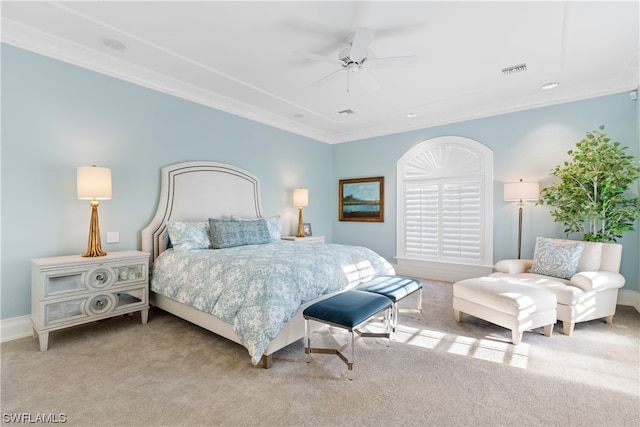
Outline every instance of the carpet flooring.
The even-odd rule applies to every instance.
[[[511,345],[509,330],[469,316],[460,324],[454,321],[451,305],[451,283],[425,282],[422,319],[413,314],[401,315],[399,330],[388,347],[386,339],[366,338],[357,341],[353,380],[346,379],[346,365],[335,356],[316,354],[306,363],[301,340],[274,354],[273,367],[267,370],[252,365],[245,348],[157,309],[151,309],[148,325],[142,325],[138,314],[118,317],[51,333],[48,351],[40,353],[37,340],[30,337],[1,344],[1,364],[0,400],[3,425],[41,421],[77,426],[336,426],[640,426],[640,315],[634,308],[619,306],[612,326],[598,320],[578,324],[572,337],[564,336],[558,323],[551,338],[543,336],[541,329],[525,333],[521,345]],[[340,329],[327,328],[314,334],[314,344],[330,346],[346,339]],[[408,298],[402,303],[415,304]]]

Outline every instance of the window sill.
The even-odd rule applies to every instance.
[[[454,263],[430,261],[396,257],[397,263],[395,267],[397,274],[435,280],[450,282],[454,282],[470,278],[486,276],[493,272],[493,266],[464,264],[460,263]]]

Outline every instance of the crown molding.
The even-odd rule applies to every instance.
[[[516,104],[510,100],[484,104],[480,107],[474,106],[454,109],[438,108],[438,104],[424,107],[431,111],[439,111],[435,114],[428,112],[403,122],[368,127],[358,130],[332,134],[304,124],[222,95],[196,87],[190,84],[132,64],[23,25],[2,17],[2,42],[26,50],[109,76],[216,109],[308,138],[329,144],[335,144],[371,138],[504,114],[618,93],[637,89],[639,84],[635,62],[630,57],[629,66],[620,73],[617,79],[609,81],[545,92],[519,100]]]
[[[60,39],[2,17],[2,42],[10,45],[96,72],[213,108],[254,121],[326,143],[331,143],[333,139],[331,135],[273,114],[250,105],[191,85],[185,82],[165,76],[152,70],[137,66],[102,53],[81,46],[64,39]]]

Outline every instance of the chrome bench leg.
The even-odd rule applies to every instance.
[[[304,341],[305,353],[304,360],[308,363],[312,361],[311,353],[311,349],[310,328],[309,319],[305,319],[304,321],[305,329]]]

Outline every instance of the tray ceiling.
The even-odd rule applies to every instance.
[[[110,2],[1,2],[3,42],[328,143],[343,142],[637,89],[640,83],[639,58],[639,5],[637,1],[615,2],[481,2],[386,2],[342,1],[320,2],[172,1]],[[356,73],[340,72],[319,87],[312,84],[340,68],[336,63],[310,60],[293,52],[304,52],[337,60],[339,51],[347,48],[358,26],[375,31],[366,57],[371,58],[417,55],[417,66],[366,70],[377,81],[379,89],[371,92],[360,84]],[[541,86],[552,81],[560,84],[553,90],[541,90]]]

